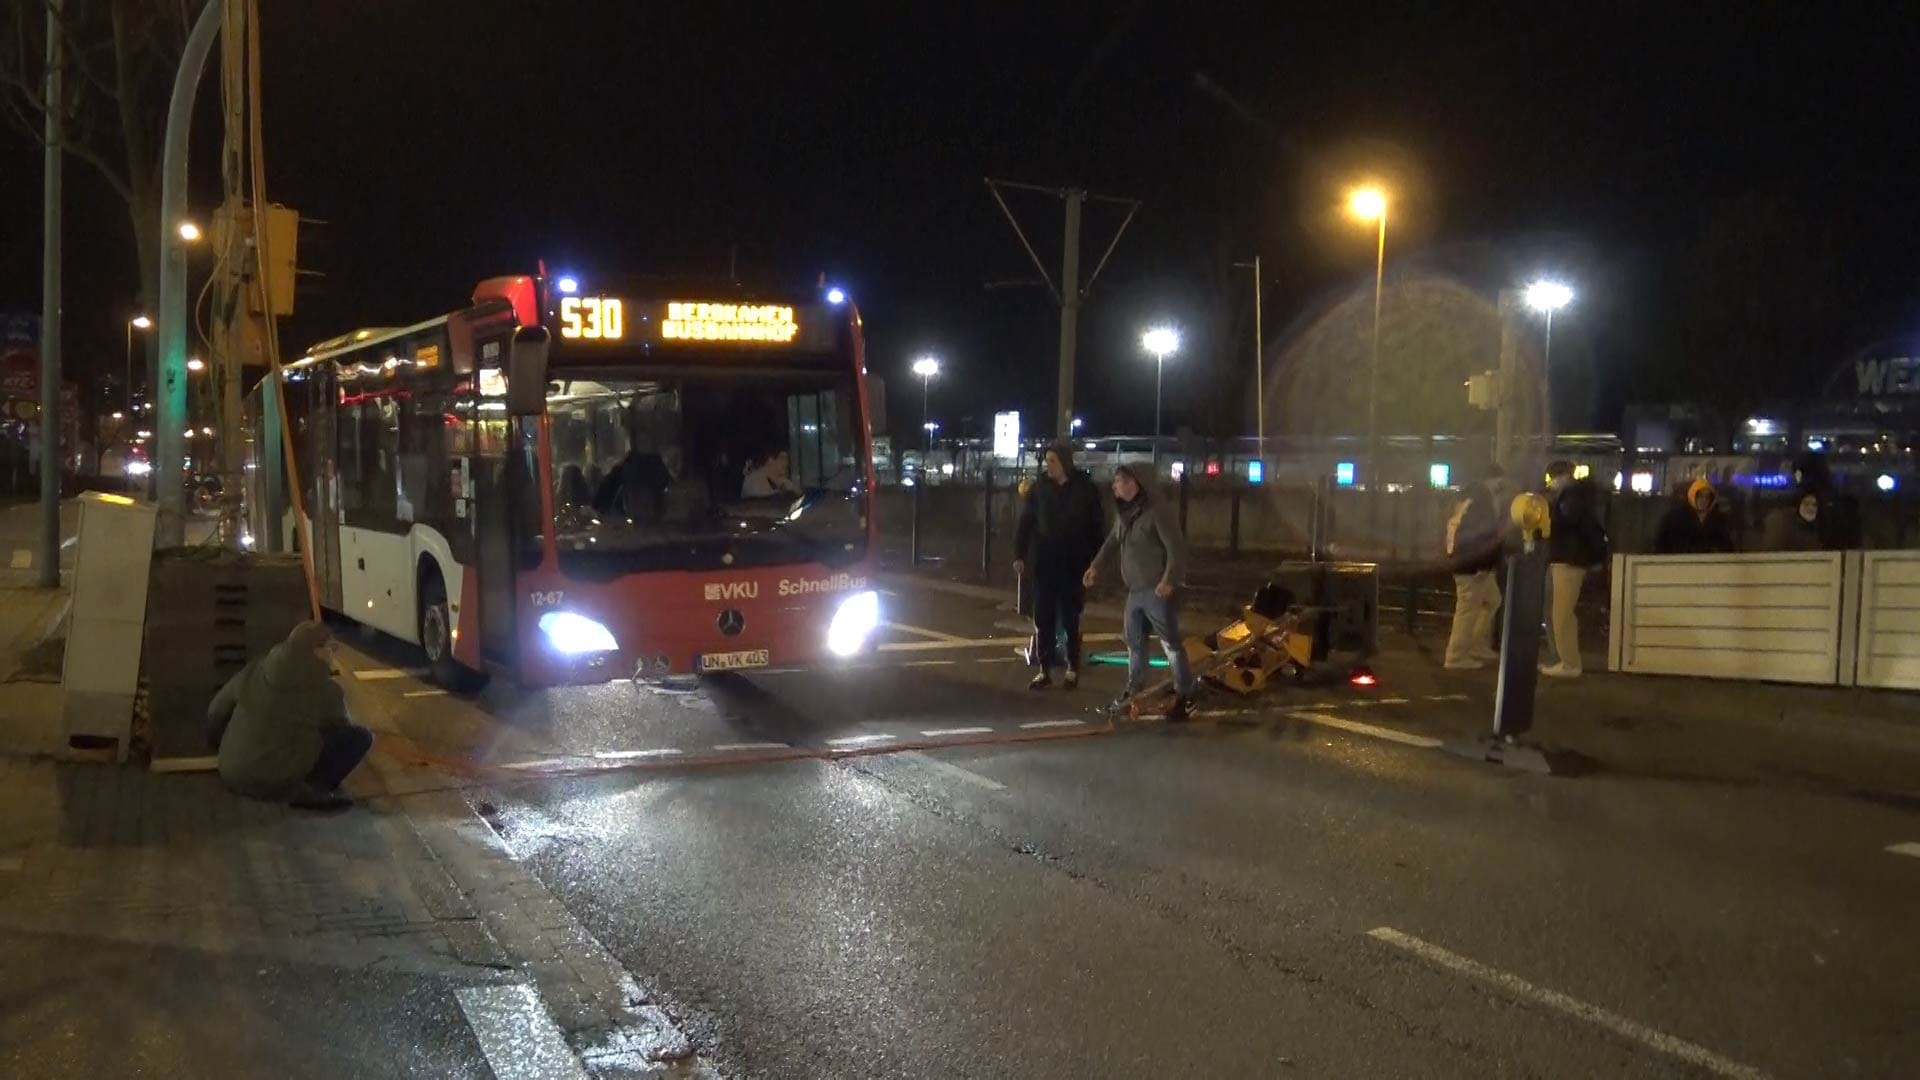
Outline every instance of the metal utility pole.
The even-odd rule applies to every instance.
[[[1254,349],[1256,365],[1256,458],[1264,462],[1264,405],[1265,393],[1263,365],[1264,341],[1262,322],[1262,302],[1263,280],[1261,274],[1261,258],[1257,253],[1250,262],[1237,262],[1235,267],[1251,269],[1254,280],[1253,302],[1254,328]]]
[[[1082,305],[1141,204],[1138,200],[1089,193],[1082,189],[1049,187],[987,178],[986,184],[1060,310],[1058,405],[1056,431],[1059,438],[1071,438],[1077,343],[1077,319]],[[999,191],[1002,187],[1050,194],[1065,201],[1066,217],[1060,286],[1056,286]],[[1128,211],[1084,287],[1079,284],[1079,253],[1082,211],[1087,200],[1125,205]]]
[[[1082,298],[1079,287],[1079,248],[1082,210],[1086,197],[1085,191],[1070,189],[1065,194],[1065,219],[1061,279],[1061,317],[1059,338],[1057,435],[1062,438],[1071,438],[1077,340],[1077,321]]]
[[[43,275],[43,305],[40,339],[40,538],[38,585],[51,589],[59,586],[60,528],[60,466],[59,439],[63,418],[61,414],[61,220],[63,132],[62,115],[61,0],[48,0],[46,48]]]
[[[154,476],[160,512],[155,533],[155,547],[178,547],[184,542],[184,431],[187,423],[186,352],[187,323],[185,250],[177,227],[185,217],[187,194],[188,136],[198,84],[223,16],[224,0],[210,0],[198,16],[186,43],[171,94],[162,157],[159,290],[157,310],[159,379],[153,388],[155,452]]]
[[[1507,470],[1510,476],[1519,477],[1526,474],[1519,472],[1515,443],[1515,399],[1520,381],[1521,328],[1518,317],[1520,297],[1516,290],[1504,289],[1497,294],[1497,316],[1499,327],[1498,377],[1495,381],[1498,395],[1493,461]]]

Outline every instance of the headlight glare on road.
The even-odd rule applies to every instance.
[[[827,640],[829,650],[838,657],[850,657],[860,651],[879,624],[880,618],[878,595],[875,591],[864,591],[848,597],[840,604],[829,626]]]
[[[605,626],[593,620],[572,612],[548,612],[539,618],[537,625],[552,646],[559,652],[570,655],[617,651],[617,642]]]

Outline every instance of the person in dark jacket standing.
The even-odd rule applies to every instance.
[[[1580,650],[1576,607],[1588,570],[1603,566],[1608,556],[1609,543],[1600,515],[1598,492],[1590,480],[1574,478],[1572,463],[1563,460],[1551,463],[1547,470],[1551,516],[1549,547],[1551,610],[1549,626],[1556,662],[1542,667],[1541,673],[1552,677],[1573,678],[1582,674],[1583,664]]]
[[[1729,515],[1720,504],[1713,485],[1703,477],[1693,481],[1682,496],[1678,494],[1660,524],[1655,538],[1654,551],[1659,554],[1696,554],[1729,553],[1735,549]]]
[[[1128,685],[1119,705],[1145,689],[1150,669],[1146,643],[1149,633],[1159,638],[1175,679],[1176,700],[1168,719],[1183,720],[1190,714],[1195,682],[1178,623],[1178,590],[1184,584],[1185,540],[1174,517],[1156,503],[1129,465],[1115,467],[1112,486],[1118,510],[1115,523],[1084,575],[1084,585],[1090,589],[1097,581],[1099,567],[1108,555],[1117,553],[1127,594],[1123,630],[1128,649]]]
[[[1081,617],[1084,605],[1083,577],[1100,547],[1105,533],[1104,510],[1098,489],[1085,471],[1074,467],[1072,444],[1062,440],[1047,448],[1043,457],[1044,476],[1032,487],[1023,502],[1015,533],[1016,574],[1031,575],[1039,672],[1029,685],[1036,691],[1052,685],[1052,671],[1064,664],[1064,685],[1068,690],[1077,687],[1081,657]],[[1066,656],[1061,658],[1059,639],[1064,633]]]
[[[1450,670],[1474,670],[1499,657],[1490,643],[1494,613],[1503,601],[1496,573],[1502,556],[1505,519],[1497,492],[1503,487],[1504,473],[1498,465],[1490,465],[1482,479],[1464,488],[1448,523],[1446,546],[1455,585],[1456,605],[1443,665]]]

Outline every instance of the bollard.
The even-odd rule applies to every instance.
[[[1236,484],[1230,487],[1229,557],[1236,559],[1240,556],[1240,532],[1242,488]]]
[[[1505,740],[1524,734],[1532,728],[1544,605],[1547,568],[1546,545],[1528,541],[1525,550],[1508,557],[1507,589],[1502,620],[1501,662],[1496,693],[1494,735]]]
[[[1515,498],[1511,516],[1523,535],[1523,549],[1506,560],[1507,579],[1502,620],[1502,651],[1496,692],[1493,733],[1478,740],[1445,744],[1450,753],[1542,774],[1566,773],[1572,762],[1564,758],[1556,762],[1537,746],[1522,739],[1533,726],[1542,615],[1545,604],[1547,561],[1548,506],[1542,495],[1528,493]]]
[[[917,479],[912,488],[910,519],[910,559],[912,565],[917,566],[921,563],[920,525],[921,499],[922,481]]]
[[[993,504],[993,471],[990,467],[985,471],[982,521],[981,554],[980,561],[983,583],[991,584],[992,578]]]

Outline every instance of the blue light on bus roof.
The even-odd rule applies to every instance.
[[[578,279],[571,275],[561,275],[556,282],[556,288],[561,294],[572,295],[578,292],[579,286]]]
[[[829,303],[837,305],[844,303],[846,299],[846,294],[844,290],[838,287],[832,287],[826,291],[826,298]]]

